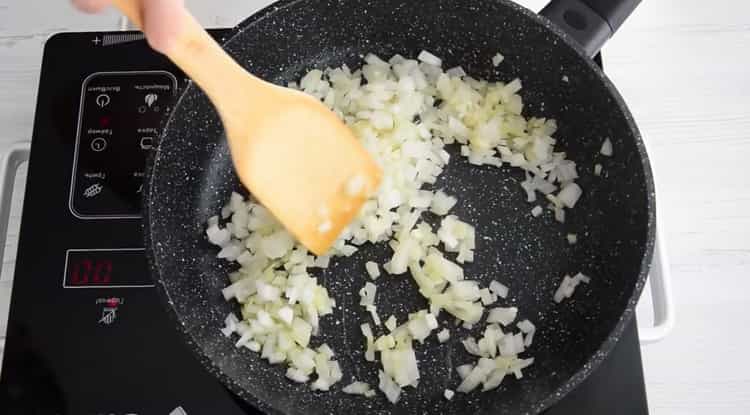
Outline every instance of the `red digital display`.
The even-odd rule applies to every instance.
[[[63,284],[64,288],[102,288],[149,287],[153,285],[148,269],[143,249],[93,249],[89,250],[68,250],[66,256],[66,265],[65,276]]]
[[[70,273],[71,277],[70,279],[71,285],[76,286],[92,284],[110,284],[112,280],[112,274],[113,264],[111,260],[103,259],[89,259],[76,260],[72,263]]]

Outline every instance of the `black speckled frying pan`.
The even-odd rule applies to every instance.
[[[461,413],[537,413],[553,404],[582,381],[606,356],[631,318],[650,266],[655,229],[654,189],[648,160],[637,128],[619,93],[591,59],[639,1],[587,0],[553,1],[539,16],[507,0],[282,0],[247,19],[224,47],[251,72],[281,84],[297,79],[310,69],[346,65],[358,67],[364,54],[371,52],[387,58],[397,53],[414,57],[424,48],[443,58],[446,67],[461,65],[472,76],[495,80],[523,79],[524,114],[558,119],[560,147],[578,164],[584,196],[561,225],[549,215],[533,219],[521,187],[522,173],[515,169],[471,166],[455,156],[437,185],[460,199],[455,213],[478,228],[476,262],[466,267],[466,274],[485,283],[497,278],[511,287],[510,301],[539,328],[529,354],[537,359],[520,380],[506,379],[498,390],[486,393],[458,394],[450,402],[443,399],[443,389],[456,387],[460,381],[453,367],[472,361],[454,335],[448,344],[440,345],[432,338],[417,349],[422,377],[418,389],[406,389],[397,405],[390,405],[382,395],[372,399],[342,394],[339,388],[355,378],[377,386],[377,366],[363,360],[363,340],[358,328],[365,316],[356,293],[365,282],[364,261],[385,262],[389,251],[385,245],[369,246],[317,275],[339,304],[334,315],[322,320],[322,339],[334,348],[346,376],[333,392],[317,393],[285,379],[283,367],[273,366],[218,333],[226,315],[238,306],[224,301],[219,291],[227,284],[228,267],[204,238],[205,221],[220,210],[232,191],[241,189],[232,167],[220,120],[206,96],[196,87],[187,88],[176,107],[150,165],[149,193],[145,198],[147,247],[153,273],[170,312],[201,362],[237,395],[267,412],[297,414],[390,413],[415,414]],[[404,314],[426,306],[409,277],[381,277],[378,281],[380,315]],[[564,274],[580,272],[592,276],[592,282],[576,291],[572,299],[556,305],[551,299]],[[615,156],[606,159],[598,153],[604,137],[612,138]],[[499,50],[507,59],[495,69],[490,60]],[[579,243],[570,246],[564,235],[577,232]],[[592,174],[595,163],[605,166],[603,178]],[[263,104],[248,97],[249,106]]]

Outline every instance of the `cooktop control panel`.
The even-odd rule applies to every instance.
[[[140,200],[143,187],[145,156],[156,144],[162,121],[171,109],[177,90],[177,80],[172,73],[164,71],[95,72],[84,80],[81,91],[81,99],[75,148],[73,175],[70,197],[70,210],[77,217],[83,219],[110,219],[140,217]]]

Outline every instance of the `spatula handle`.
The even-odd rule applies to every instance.
[[[248,94],[252,94],[252,87],[263,88],[264,82],[248,73],[227,54],[223,49],[203,28],[193,15],[186,10],[181,9],[177,18],[181,19],[179,31],[171,47],[163,52],[194,81],[198,84],[209,97],[218,110],[227,129],[233,114],[243,114],[247,109],[238,107],[249,102]],[[114,0],[113,4],[139,28],[144,28],[144,14],[142,8],[142,2],[138,0]]]

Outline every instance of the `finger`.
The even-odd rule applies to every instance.
[[[174,44],[176,38],[182,29],[182,17],[185,12],[184,0],[144,0],[144,28],[148,41],[152,48],[160,52],[165,53],[171,49]]]
[[[97,13],[101,11],[107,7],[111,2],[111,0],[72,0],[73,5],[84,12],[93,13]]]

